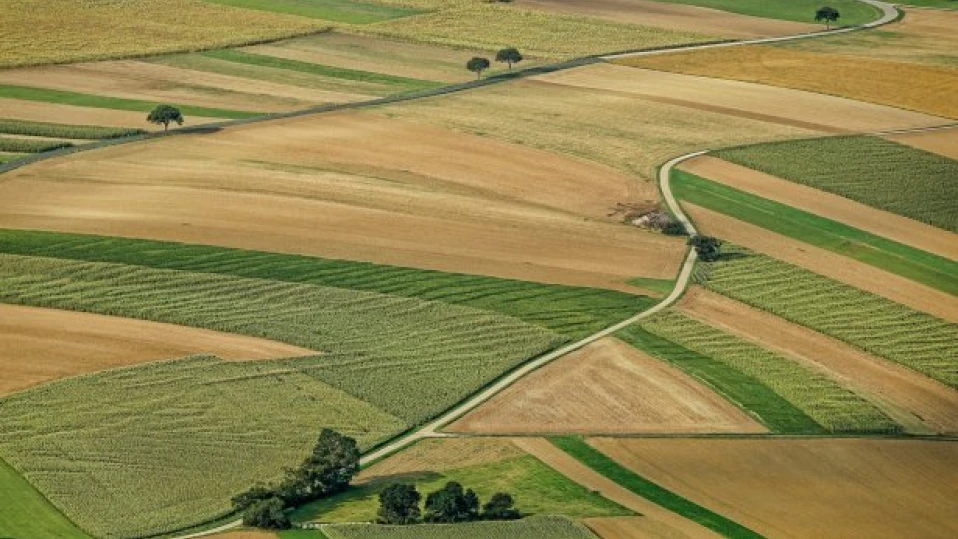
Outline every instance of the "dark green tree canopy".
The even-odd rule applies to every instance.
[[[504,48],[497,52],[495,60],[498,62],[503,62],[508,64],[510,71],[512,68],[513,64],[521,62],[524,58],[518,49],[514,48]]]
[[[245,511],[243,515],[243,524],[247,526],[265,529],[283,530],[291,528],[291,523],[284,511],[284,502],[275,496],[267,499],[258,501],[249,506]]]
[[[277,489],[277,493],[290,505],[294,505],[343,491],[359,470],[360,451],[355,439],[338,433],[329,429],[323,429],[312,452],[297,469],[287,471],[287,476]]]
[[[487,520],[513,520],[521,518],[520,512],[514,508],[514,499],[510,494],[502,492],[494,494],[487,503],[483,506],[482,519]]]
[[[150,123],[158,125],[163,125],[165,130],[168,129],[169,124],[174,122],[178,125],[182,125],[184,120],[182,115],[179,109],[170,105],[160,105],[148,114],[147,121]]]
[[[721,251],[722,241],[716,238],[708,236],[695,236],[688,239],[688,244],[695,248],[701,260],[707,262],[713,262],[718,260],[721,256]]]
[[[418,521],[421,515],[419,505],[421,496],[414,486],[400,483],[392,483],[382,490],[379,495],[380,508],[377,514],[379,523],[399,525],[414,523]]]
[[[258,484],[248,490],[232,498],[232,504],[237,511],[244,511],[251,506],[261,501],[274,497],[276,495],[273,489],[263,484]]]
[[[840,14],[838,10],[828,6],[819,8],[816,12],[815,17],[816,22],[825,22],[827,28],[832,23],[836,22],[840,18]]]
[[[445,487],[428,495],[425,504],[426,515],[424,519],[428,522],[450,523],[470,521],[478,519],[480,502],[477,495],[471,489],[464,491],[462,485],[456,482],[448,482]]]
[[[467,62],[466,67],[468,70],[477,74],[477,78],[481,77],[482,72],[490,67],[490,62],[487,58],[481,57],[474,57]]]

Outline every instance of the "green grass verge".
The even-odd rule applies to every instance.
[[[366,71],[329,66],[265,55],[257,54],[234,50],[226,49],[199,53],[203,56],[231,62],[298,72],[327,77],[380,85],[391,87],[397,91],[414,91],[434,88],[444,85],[437,82],[396,76]]]
[[[958,0],[905,0],[897,3],[909,6],[915,6],[935,8],[945,8],[958,9]]]
[[[675,281],[668,279],[659,279],[639,277],[628,280],[627,283],[628,284],[663,295],[667,295],[672,292],[675,286]]]
[[[912,309],[809,271],[737,246],[726,244],[724,250],[728,256],[708,268],[706,286],[724,295],[769,312],[785,319],[839,339],[875,355],[908,367],[958,389],[958,357],[954,352],[958,336],[958,325]]]
[[[954,295],[958,295],[958,262],[822,217],[715,182],[704,179],[684,171],[674,170],[672,174],[672,189],[678,198],[795,239],[848,257]]]
[[[132,99],[119,98],[33,87],[10,85],[0,85],[0,98],[16,99],[32,101],[55,103],[75,106],[130,111],[147,113],[154,109],[159,103]],[[250,118],[264,115],[264,113],[242,111],[175,104],[185,117],[194,116],[230,119],[239,119]]]
[[[85,139],[92,140],[117,138],[145,133],[147,131],[140,129],[108,127],[100,126],[63,124],[5,119],[0,119],[0,133],[18,135],[50,137],[72,139]]]
[[[574,437],[557,437],[549,439],[552,443],[590,468],[635,493],[665,508],[685,517],[730,539],[762,539],[763,536],[710,510],[665,489],[631,471],[592,447],[580,438]]]
[[[207,2],[247,9],[280,13],[330,21],[354,24],[367,24],[417,14],[423,11],[410,8],[349,0],[202,0]]]
[[[384,526],[372,524],[359,524],[324,526],[324,532],[329,539],[509,539],[595,539],[595,535],[584,526],[562,516],[542,516],[507,522],[476,522],[456,524],[426,524],[410,526]]]
[[[617,333],[616,336],[633,346],[673,365],[696,378],[755,416],[773,432],[787,434],[823,434],[827,431],[800,409],[755,377],[707,355],[696,352],[651,332],[637,325],[633,325]]]
[[[4,154],[0,153],[0,165],[17,159],[22,158],[27,156],[27,154]]]
[[[667,311],[642,322],[641,326],[648,331],[715,360],[755,378],[791,403],[830,433],[860,433],[865,432],[894,433],[900,431],[899,427],[874,405],[840,385],[826,375],[789,358],[779,355],[738,337],[674,311]]]
[[[405,422],[318,380],[304,363],[274,361],[228,362],[208,357],[195,357],[181,360],[146,364],[67,379],[0,399],[0,454],[79,525],[99,537],[145,537],[212,520],[231,512],[230,497],[259,481],[271,481],[305,457],[323,426],[354,436],[365,447],[403,430]]]
[[[1,459],[0,461],[0,533],[0,537],[16,538],[47,537],[62,539],[92,539],[69,520],[29,483]]]
[[[40,139],[26,139],[18,138],[0,137],[0,151],[6,152],[25,153],[39,153],[73,146],[71,142]]]
[[[321,258],[156,241],[31,231],[0,230],[0,252],[95,262],[105,262],[184,271],[358,290],[440,302],[497,312],[541,326],[572,339],[581,338],[621,321],[653,305],[656,300],[615,291],[547,284]]]
[[[824,3],[820,0],[659,0],[666,2],[699,6],[758,17],[808,23],[815,23],[814,17],[817,9],[824,5],[828,5],[837,9],[841,15],[837,25],[854,25],[866,23],[876,20],[880,17],[881,13],[878,9],[857,0],[830,0]]]
[[[855,200],[864,204],[930,224],[954,232],[958,231],[958,162],[943,156],[870,136],[848,136],[770,143],[722,150],[714,153],[717,157],[794,182],[806,185]]]

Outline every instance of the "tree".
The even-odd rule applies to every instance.
[[[243,525],[265,529],[273,529],[278,530],[291,528],[291,524],[289,519],[284,512],[285,507],[283,501],[276,497],[272,497],[267,499],[258,501],[247,508],[243,515]]]
[[[466,67],[469,71],[477,73],[477,79],[481,77],[482,72],[490,67],[490,62],[487,58],[481,57],[474,57],[467,62]]]
[[[179,109],[170,105],[160,105],[148,114],[147,121],[150,123],[158,125],[162,124],[164,126],[164,130],[167,130],[170,123],[174,122],[181,126],[184,121],[183,117]]]
[[[722,241],[716,238],[708,236],[696,236],[689,238],[688,243],[696,249],[700,259],[706,262],[710,262],[717,261],[721,256],[721,249]]]
[[[276,488],[277,493],[287,504],[295,505],[344,490],[359,470],[360,452],[355,439],[338,433],[329,429],[323,429],[312,452],[297,469],[287,471],[286,479]]]
[[[515,520],[521,517],[520,512],[514,508],[514,500],[510,494],[502,492],[494,494],[490,499],[483,507],[482,518],[486,520]]]
[[[259,484],[232,498],[232,503],[236,511],[244,511],[248,508],[256,503],[276,496],[274,490],[262,484]]]
[[[379,524],[409,524],[418,521],[421,515],[419,505],[421,498],[420,494],[413,485],[394,483],[387,486],[379,495],[380,508],[377,514]]]
[[[519,50],[515,48],[504,48],[497,52],[495,60],[498,62],[504,62],[508,64],[510,71],[512,68],[514,63],[519,63],[524,59]]]
[[[464,492],[462,485],[456,482],[448,482],[445,487],[428,495],[425,504],[426,515],[424,519],[428,522],[451,523],[468,521],[478,519],[479,513],[479,500],[477,495],[470,489]]]
[[[825,22],[826,26],[826,30],[830,28],[830,24],[836,22],[840,18],[840,14],[838,10],[828,6],[819,8],[816,12],[815,17],[815,22]]]

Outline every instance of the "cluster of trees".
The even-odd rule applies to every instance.
[[[286,476],[280,483],[272,486],[257,485],[232,499],[233,507],[242,514],[244,525],[267,529],[288,529],[291,524],[285,512],[287,508],[341,492],[347,488],[351,480],[359,471],[360,452],[355,439],[324,428],[311,453],[298,468],[286,470]]]
[[[721,252],[722,240],[709,236],[695,236],[688,239],[688,244],[694,247],[698,253],[699,259],[705,262],[713,262],[721,259]]]
[[[456,482],[449,482],[442,488],[427,495],[424,507],[424,515],[420,508],[421,495],[414,485],[395,483],[388,485],[379,495],[380,507],[378,514],[378,522],[384,524],[410,524],[422,521],[430,523],[451,523],[481,520],[514,520],[521,517],[521,513],[515,509],[512,496],[504,492],[494,494],[487,503],[480,508],[480,499],[472,489],[464,489],[462,485]]]
[[[507,63],[510,71],[514,64],[521,62],[524,58],[518,49],[510,47],[499,50],[496,55],[495,60],[501,63]],[[474,57],[467,62],[466,69],[477,74],[477,78],[481,78],[481,73],[490,67],[491,63],[488,58],[482,57]]]

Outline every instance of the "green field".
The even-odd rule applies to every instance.
[[[675,169],[672,173],[672,188],[678,198],[775,232],[848,257],[954,295],[958,295],[958,262],[917,249],[826,218],[695,176]]]
[[[558,437],[551,439],[552,443],[587,466],[633,492],[661,506],[700,524],[730,539],[762,539],[763,536],[743,526],[663,488],[631,471],[592,447],[580,438],[572,437]]]
[[[789,264],[726,243],[724,251],[735,255],[710,266],[706,286],[722,294],[856,346],[872,354],[904,365],[958,389],[958,358],[954,353],[954,346],[958,339],[958,325],[934,317]]]
[[[634,278],[627,281],[628,284],[648,290],[665,296],[672,292],[675,286],[674,280],[665,279],[641,278]]]
[[[0,151],[6,152],[25,153],[39,153],[73,146],[71,142],[53,140],[20,138],[0,137]]]
[[[33,87],[10,85],[0,85],[0,98],[17,99],[61,104],[85,107],[121,110],[147,113],[154,109],[159,103],[133,99],[119,98]],[[194,116],[233,119],[249,118],[263,115],[263,113],[241,111],[185,105],[177,106],[185,117]]]
[[[328,539],[595,539],[595,535],[583,526],[564,517],[554,516],[540,516],[509,522],[481,522],[446,525],[433,524],[409,526],[383,526],[368,524],[338,525],[324,526],[323,531]]]
[[[703,382],[711,388],[750,413],[773,432],[791,434],[822,434],[827,432],[810,417],[757,378],[732,367],[727,363],[696,352],[648,331],[636,324],[616,333],[617,337],[637,348],[670,363]]]
[[[813,23],[816,10],[824,5],[828,5],[837,9],[842,14],[836,25],[856,25],[870,22],[878,19],[881,14],[878,9],[857,0],[830,0],[824,4],[819,0],[659,0],[666,2],[692,5],[722,10],[747,15],[765,18],[786,20],[800,22]]]
[[[93,140],[117,138],[145,133],[143,129],[138,129],[51,123],[4,119],[0,119],[0,133],[14,135],[19,135]]]
[[[85,235],[27,231],[0,230],[0,253],[58,258],[94,262],[106,262],[165,269],[359,290],[445,303],[501,313],[543,327],[572,339],[578,339],[621,321],[651,306],[655,300],[615,291],[538,283],[347,261],[187,244]]]
[[[25,156],[24,154],[0,153],[0,164],[2,164],[21,158]]]
[[[80,530],[13,469],[0,459],[0,533],[0,537],[15,539],[35,537],[48,537],[60,539],[91,539],[87,534]]]
[[[906,0],[898,3],[905,5],[938,8],[945,8],[958,9],[958,0]]]
[[[247,9],[265,11],[352,24],[367,24],[420,13],[418,10],[394,6],[348,0],[202,0],[207,2]]]
[[[364,448],[403,429],[406,423],[318,380],[305,363],[273,361],[227,362],[205,356],[154,363],[71,378],[0,399],[0,454],[81,527],[100,537],[138,537],[179,529],[226,514],[231,510],[229,498],[258,481],[272,480],[306,456],[322,427],[334,428],[357,438]]]
[[[823,374],[786,357],[774,353],[740,338],[674,311],[668,311],[642,322],[643,329],[699,354],[706,356],[753,377],[798,408],[828,432],[894,432],[900,429],[876,407]]]
[[[780,142],[735,148],[714,152],[716,157],[795,182],[840,195],[867,205],[927,223],[952,232],[958,232],[958,180],[958,162],[939,155],[870,136],[850,136]]]

